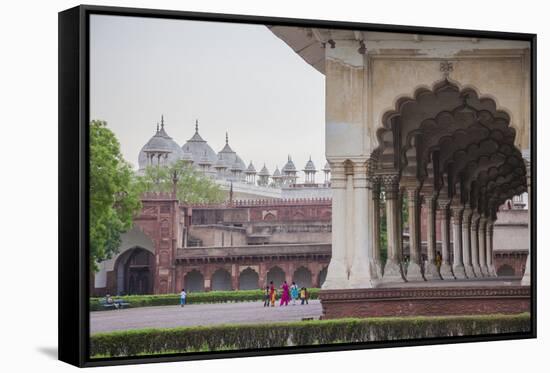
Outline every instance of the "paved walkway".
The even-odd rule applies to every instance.
[[[223,303],[217,304],[191,304],[184,307],[176,306],[146,307],[118,310],[91,312],[90,323],[90,329],[92,334],[100,332],[145,328],[156,328],[241,323],[263,323],[283,321],[298,321],[304,318],[319,318],[322,312],[319,300],[310,300],[308,305],[302,306],[298,304],[294,306],[291,304],[285,307],[274,307],[264,308],[262,302]]]

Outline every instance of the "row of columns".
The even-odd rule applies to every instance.
[[[405,270],[402,259],[402,209],[399,174],[387,174],[368,177],[368,162],[347,162],[331,162],[333,203],[332,240],[332,255],[324,288],[330,289],[375,287],[379,282],[394,282],[493,277],[496,273],[492,262],[493,244],[493,219],[473,211],[468,205],[451,204],[451,200],[420,193],[417,185],[405,185],[408,202],[410,259]],[[380,250],[380,192],[383,187],[385,198],[387,226],[387,261],[382,269]],[[427,261],[422,264],[421,247],[421,209],[424,204],[427,210]],[[437,264],[436,235],[436,221],[441,223],[441,262]]]

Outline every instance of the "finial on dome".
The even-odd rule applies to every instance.
[[[163,114],[161,114],[161,129],[165,128],[164,127],[164,121]]]
[[[196,119],[195,128],[195,132],[198,133],[198,119]]]
[[[159,131],[159,123],[157,122],[156,132],[158,133]]]
[[[226,132],[226,144],[228,144],[228,132]]]
[[[288,161],[292,160],[291,159],[290,153],[288,156]]]

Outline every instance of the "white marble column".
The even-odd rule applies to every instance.
[[[407,273],[406,277],[408,281],[422,281],[424,280],[420,263],[421,253],[420,220],[420,197],[417,188],[408,188],[407,191],[408,209],[409,215],[408,219],[409,225],[409,247],[410,259],[408,263]]]
[[[376,273],[377,280],[382,278],[381,256],[380,249],[380,182],[378,178],[371,178],[372,214],[372,227],[373,232],[372,249],[373,253],[372,254],[373,260],[372,264],[374,268],[371,271],[371,273]]]
[[[354,251],[353,260],[350,267],[349,287],[354,288],[372,288],[374,285],[372,281],[371,269],[370,265],[372,260],[370,253],[369,246],[372,242],[371,227],[371,221],[369,212],[372,203],[367,186],[367,167],[365,162],[354,163],[353,188],[353,196],[354,204],[353,208],[354,216],[353,222],[354,230]]]
[[[344,170],[344,166],[342,162],[331,162],[332,177],[331,181],[332,197],[332,256],[327,271],[327,276],[322,288],[325,289],[342,289],[348,287],[348,274],[346,248],[346,209],[347,205],[346,196],[346,176]]]
[[[440,219],[441,225],[442,256],[442,261],[440,269],[440,274],[443,279],[453,279],[455,278],[451,268],[450,259],[450,237],[449,214],[449,207],[450,201],[442,199],[438,201],[438,214]]]
[[[479,220],[478,235],[479,252],[480,272],[483,277],[488,277],[488,269],[486,261],[486,231],[487,217],[482,215]]]
[[[470,229],[471,247],[471,254],[472,264],[473,270],[475,277],[481,277],[481,271],[479,262],[478,233],[478,228],[480,216],[477,212],[473,212],[471,219]]]
[[[398,175],[383,175],[382,180],[384,185],[386,204],[387,234],[387,241],[388,257],[384,269],[383,282],[404,282],[401,264],[401,253],[399,250],[399,243],[403,233],[399,229],[399,215],[401,212],[401,207],[398,202],[399,184],[399,179]]]
[[[496,277],[496,271],[493,264],[493,234],[494,220],[488,219],[486,227],[486,259],[488,271],[489,276]]]
[[[460,279],[466,278],[462,255],[462,224],[463,206],[459,205],[455,205],[451,207],[452,226],[453,232],[453,271],[455,278]]]
[[[462,252],[463,262],[465,273],[467,278],[474,278],[475,276],[473,269],[471,257],[471,245],[470,228],[472,212],[472,208],[466,207],[463,212],[462,223]]]
[[[426,280],[441,280],[441,276],[438,268],[435,262],[436,254],[436,220],[435,216],[436,212],[436,201],[434,196],[429,196],[426,198],[427,214],[427,262],[425,267],[424,276]]]

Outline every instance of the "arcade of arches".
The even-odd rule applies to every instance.
[[[277,262],[279,263],[265,263],[250,265],[220,265],[212,264],[200,266],[189,266],[181,267],[181,271],[177,271],[177,276],[183,280],[178,282],[188,291],[194,292],[198,291],[237,290],[254,290],[259,289],[267,285],[272,281],[276,287],[280,286],[285,280],[289,283],[295,282],[301,287],[321,287],[326,277],[327,269],[327,265],[315,263]]]
[[[376,132],[379,145],[366,161],[331,161],[333,198],[333,234],[344,239],[333,240],[332,259],[325,288],[368,288],[384,282],[433,281],[448,279],[484,278],[497,276],[493,261],[493,228],[499,207],[514,196],[528,192],[529,166],[515,145],[516,132],[510,125],[510,117],[506,112],[499,110],[492,99],[482,98],[472,89],[462,89],[445,78],[432,89],[418,89],[412,98],[404,98],[398,101],[394,110],[387,112],[383,118],[383,126]],[[382,265],[380,249],[380,203],[385,203],[387,231],[387,261]],[[405,195],[408,207],[409,256],[405,264],[402,257],[403,241],[402,200]],[[426,219],[427,235],[427,258],[423,261],[421,253],[421,218]],[[356,229],[353,235],[349,234],[350,224],[361,227],[372,227],[371,233],[366,229]],[[441,252],[435,250],[437,240],[441,241]],[[346,240],[354,236],[354,245],[347,245]],[[354,214],[352,219],[346,218],[349,213]]]

